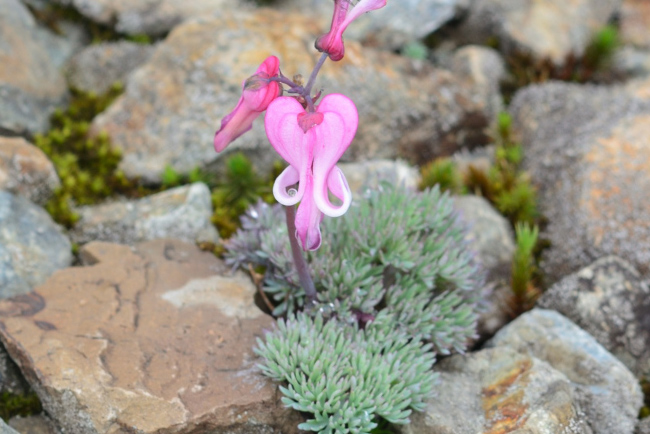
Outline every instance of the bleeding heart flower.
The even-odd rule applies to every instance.
[[[330,31],[318,38],[315,44],[316,49],[322,52],[328,53],[331,60],[336,61],[341,60],[344,56],[344,51],[343,34],[349,24],[364,13],[384,7],[388,0],[361,0],[348,12],[351,0],[335,0],[335,6]]]
[[[313,113],[307,112],[296,99],[289,97],[279,97],[269,105],[265,119],[265,129],[270,142],[275,149],[289,165],[274,182],[273,192],[277,201],[286,206],[293,206],[300,202],[296,215],[296,236],[301,243],[304,250],[316,250],[321,243],[320,223],[324,214],[331,217],[342,216],[348,209],[351,202],[351,193],[343,172],[335,165],[350,144],[356,133],[358,122],[358,112],[353,102],[342,94],[331,94],[324,97]],[[328,192],[330,192],[342,202],[338,207],[330,202]],[[293,188],[297,182],[298,189]]]
[[[223,151],[227,145],[252,128],[252,123],[269,105],[280,93],[281,89],[279,83],[268,79],[277,76],[279,71],[279,58],[270,55],[260,66],[254,75],[248,78],[242,85],[243,93],[235,109],[222,120],[221,127],[216,133],[214,139],[214,147],[217,152]]]

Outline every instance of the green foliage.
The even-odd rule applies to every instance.
[[[183,179],[182,175],[175,170],[172,166],[168,165],[164,168],[161,178],[162,187],[166,189],[172,188],[181,185]]]
[[[523,157],[522,146],[514,142],[511,131],[512,119],[508,113],[500,113],[496,121],[494,140],[497,146],[495,152],[495,161],[494,165],[487,174],[475,168],[471,168],[465,180],[467,190],[479,193],[492,203],[505,216],[515,225],[520,222],[534,223],[538,217],[536,191],[530,181],[529,176],[518,169]]]
[[[455,164],[450,158],[437,158],[421,168],[421,177],[418,189],[423,190],[438,185],[442,191],[448,191],[453,194],[461,193],[463,189],[462,177]]]
[[[616,50],[620,44],[620,37],[617,28],[611,25],[607,25],[595,34],[586,50],[585,49],[584,60],[585,64],[594,69],[603,68],[609,66]]]
[[[621,81],[626,78],[612,68],[612,61],[614,53],[620,44],[620,39],[617,27],[608,25],[593,35],[592,39],[581,56],[571,53],[559,65],[549,58],[537,59],[531,53],[523,52],[515,52],[506,58],[510,73],[509,79],[502,83],[502,92],[507,102],[517,90],[530,84],[556,80],[584,83],[592,82],[599,83],[610,83]]]
[[[54,197],[46,204],[46,208],[56,221],[70,227],[79,219],[70,206],[72,202],[82,205],[95,203],[117,191],[132,189],[132,185],[117,167],[121,159],[120,151],[112,148],[107,135],[102,133],[90,138],[88,133],[91,120],[108,106],[123,90],[119,84],[112,87],[106,95],[97,95],[72,89],[72,100],[69,108],[64,111],[57,111],[51,116],[51,130],[47,134],[35,136],[35,143],[52,161],[61,180],[61,187],[55,191]]]
[[[527,223],[518,223],[515,228],[516,236],[516,249],[514,255],[512,266],[512,291],[522,304],[526,301],[532,287],[532,278],[534,270],[534,263],[533,251],[537,243],[539,231],[537,226],[531,228]]]
[[[402,48],[402,55],[410,58],[420,60],[424,60],[428,58],[429,52],[427,46],[418,41],[414,41],[406,45]]]
[[[7,423],[11,417],[20,416],[24,417],[40,413],[42,409],[41,403],[36,394],[32,392],[25,395],[18,395],[5,391],[0,396],[0,417]]]
[[[314,416],[300,428],[325,433],[368,433],[383,418],[392,423],[406,423],[411,409],[420,410],[425,399],[433,394],[434,380],[430,370],[435,355],[462,352],[475,331],[482,276],[454,216],[451,200],[437,188],[418,193],[383,183],[380,188],[354,203],[344,217],[322,221],[323,244],[318,251],[307,255],[318,294],[318,306],[311,311],[316,317],[298,313],[305,300],[294,268],[282,207],[259,202],[242,218],[242,227],[227,243],[226,261],[231,265],[265,270],[262,286],[275,303],[274,314],[287,316],[256,350],[264,358],[263,370],[275,380],[288,382],[283,390],[287,405]]]
[[[285,321],[279,320],[277,328],[266,335],[265,341],[259,340],[256,352],[266,360],[261,370],[276,381],[286,381],[288,385],[280,388],[284,396],[282,400],[285,405],[299,411],[313,414],[314,418],[300,425],[300,429],[325,433],[368,433],[378,426],[377,415],[394,424],[407,424],[411,409],[424,410],[426,399],[433,395],[437,375],[431,369],[436,358],[421,338],[399,329],[397,321],[383,312],[364,329],[335,319],[327,321],[319,313],[313,318],[302,313]]]
[[[144,34],[126,35],[116,31],[113,27],[97,23],[87,18],[78,12],[73,6],[49,3],[44,8],[40,9],[27,5],[35,19],[57,34],[62,35],[64,34],[60,24],[63,21],[70,21],[82,26],[90,36],[93,43],[98,43],[125,39],[135,43],[146,44],[150,44],[154,42],[149,36]]]
[[[644,404],[639,413],[639,418],[643,418],[650,417],[650,376],[646,376],[641,378],[640,382],[642,390],[644,394]]]
[[[273,180],[282,169],[280,163],[277,163],[270,177],[265,179],[256,174],[250,161],[243,153],[236,153],[226,159],[226,169],[224,177],[217,187],[213,189],[212,198],[214,210],[212,221],[219,231],[222,238],[227,239],[239,228],[239,220],[246,210],[260,198],[267,203],[274,202],[272,191]]]

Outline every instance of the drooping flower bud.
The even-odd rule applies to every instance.
[[[344,56],[344,51],[343,34],[349,24],[364,13],[384,7],[388,0],[361,0],[348,12],[351,0],[335,0],[334,12],[332,21],[330,31],[317,39],[315,46],[318,51],[327,53],[332,61],[336,61],[341,60]]]
[[[214,139],[214,147],[217,152],[223,151],[227,145],[252,128],[252,123],[268,106],[272,101],[280,95],[281,88],[278,82],[268,80],[279,73],[279,58],[270,55],[260,66],[254,75],[245,80],[242,86],[242,95],[237,105],[233,111],[223,118],[220,129],[216,133]]]

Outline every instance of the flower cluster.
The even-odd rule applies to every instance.
[[[243,82],[242,95],[235,109],[222,120],[221,127],[215,134],[214,145],[216,151],[221,152],[233,141],[252,128],[253,121],[266,110],[265,127],[267,136],[272,146],[289,165],[276,180],[273,190],[275,198],[286,207],[299,204],[295,218],[295,235],[303,250],[319,249],[321,242],[320,224],[324,215],[335,217],[343,215],[349,208],[351,201],[351,193],[344,175],[336,164],[355,136],[358,124],[358,114],[354,103],[342,94],[328,94],[318,104],[321,94],[311,95],[315,77],[326,58],[337,61],[344,57],[343,33],[349,24],[365,12],[381,8],[386,4],[386,0],[362,0],[350,9],[351,0],[335,0],[334,14],[330,31],[317,39],[315,47],[323,53],[305,86],[296,83],[281,74],[278,57],[270,56],[261,64],[254,75]],[[335,205],[329,199],[330,194],[339,199],[340,204]],[[293,96],[282,96],[284,84],[290,88],[286,91]]]

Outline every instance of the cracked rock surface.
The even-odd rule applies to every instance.
[[[255,287],[243,273],[231,274],[220,260],[192,245],[173,240],[158,240],[133,247],[95,242],[83,247],[82,258],[90,266],[70,268],[56,274],[33,293],[4,300],[0,305],[1,337],[13,359],[17,361],[48,412],[60,428],[69,433],[258,433],[293,432],[298,421],[279,403],[275,386],[256,371],[252,348],[256,339],[274,321],[256,307],[253,301]]]

